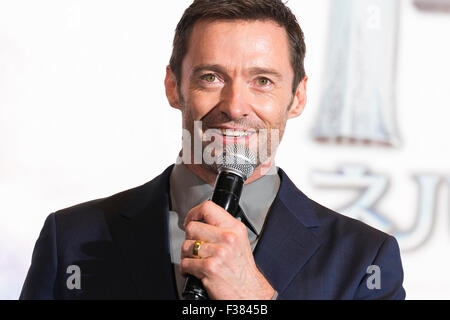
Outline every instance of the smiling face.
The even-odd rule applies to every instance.
[[[179,89],[174,75],[168,66],[165,84],[170,105],[182,111],[183,121],[183,128],[189,130],[191,136],[203,137],[206,131],[212,129],[214,138],[224,143],[245,143],[259,158],[258,164],[271,165],[278,142],[271,137],[271,132],[277,132],[280,141],[283,135],[287,120],[301,114],[306,102],[306,77],[300,83],[293,94],[294,71],[290,62],[290,54],[288,37],[285,30],[272,21],[210,20],[200,20],[194,26],[190,36],[187,53],[184,57]],[[262,157],[258,150],[265,148],[267,155]],[[202,121],[202,127],[194,126],[194,121]],[[201,165],[203,170],[212,170],[208,165]],[[261,134],[263,129],[269,134]],[[204,142],[204,147],[212,141]]]

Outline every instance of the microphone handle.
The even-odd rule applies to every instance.
[[[237,174],[227,171],[221,171],[217,177],[213,194],[212,201],[223,208],[234,217],[237,215],[239,206],[239,201],[242,191],[244,183],[244,179]],[[185,300],[208,300],[209,298],[207,292],[204,288],[200,280],[191,275],[187,275],[184,289],[182,295]]]
[[[223,208],[234,217],[238,214],[239,202],[241,195],[244,183],[244,179],[240,176],[232,172],[226,171],[222,171],[217,178],[212,198],[212,201]]]

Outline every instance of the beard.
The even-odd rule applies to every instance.
[[[189,153],[192,157],[188,157],[192,162],[196,152],[201,152],[201,161],[200,165],[210,171],[217,173],[217,163],[211,163],[211,158],[216,160],[228,144],[243,144],[254,154],[256,161],[256,168],[268,161],[274,155],[283,136],[287,119],[282,116],[272,127],[260,119],[251,119],[245,116],[238,119],[232,119],[225,113],[214,108],[207,114],[199,120],[195,120],[192,112],[193,108],[185,100],[180,93],[183,118],[183,129],[189,131],[190,141],[186,144],[183,138],[183,149],[190,148]],[[240,139],[228,140],[222,143],[217,134],[211,136],[207,133],[213,132],[217,133],[219,128],[224,126],[232,128],[237,128],[254,132],[254,136],[247,140]],[[195,147],[197,145],[194,140],[201,141],[201,150]],[[225,135],[228,131],[221,128],[220,132]],[[205,154],[209,156],[209,161],[205,161]],[[291,102],[288,107],[293,104]],[[198,125],[201,121],[201,126]],[[190,163],[196,163],[195,161]]]

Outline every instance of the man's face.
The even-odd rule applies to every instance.
[[[168,94],[171,105],[181,110],[183,118],[183,128],[189,130],[191,136],[204,137],[204,132],[213,130],[213,138],[203,142],[204,147],[217,139],[225,144],[234,143],[246,144],[254,154],[259,155],[258,164],[264,163],[272,156],[283,134],[287,120],[301,114],[306,101],[306,77],[302,82],[294,95],[292,91],[294,72],[290,62],[289,40],[285,29],[270,21],[216,21],[206,20],[195,23],[189,40],[188,51],[183,60],[180,86],[174,99],[173,85],[168,87],[166,78],[166,90],[171,90]],[[202,121],[202,127],[194,127],[194,121]],[[266,156],[261,156],[262,147],[266,149]]]

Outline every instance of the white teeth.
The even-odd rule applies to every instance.
[[[250,131],[246,131],[230,130],[226,130],[222,132],[223,135],[231,137],[243,137],[251,135],[254,132]]]
[[[213,129],[216,134],[219,134],[226,137],[238,138],[247,137],[257,132],[254,130],[249,130],[245,131],[241,130],[221,129]]]

